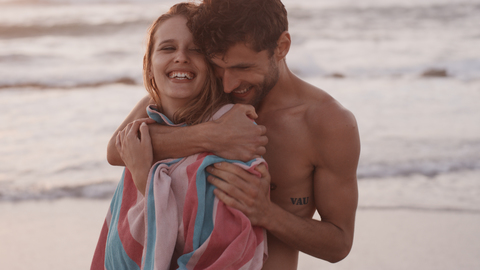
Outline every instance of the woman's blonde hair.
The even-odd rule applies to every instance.
[[[185,123],[189,125],[197,124],[206,121],[223,105],[229,102],[228,96],[223,92],[222,85],[214,73],[212,65],[205,59],[207,63],[207,75],[202,90],[199,95],[189,102],[183,107],[177,110],[171,120],[175,123]],[[143,72],[144,84],[149,94],[155,101],[159,109],[161,109],[161,102],[157,87],[154,78],[150,76],[152,63],[152,57],[155,40],[154,36],[159,26],[167,20],[175,16],[183,16],[189,20],[198,11],[198,6],[193,3],[180,3],[171,7],[168,12],[160,16],[149,28],[147,36],[147,47],[143,62]]]

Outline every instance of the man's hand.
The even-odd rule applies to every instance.
[[[213,134],[210,138],[210,151],[216,155],[228,159],[233,159],[245,161],[264,155],[266,151],[265,147],[268,142],[266,135],[265,137],[266,129],[263,125],[257,125],[252,121],[258,117],[253,106],[241,104],[236,104],[233,108],[218,119],[214,121],[215,125]]]
[[[265,227],[268,220],[269,209],[272,205],[270,198],[270,175],[265,164],[258,165],[255,169],[260,173],[260,177],[254,175],[248,172],[236,165],[226,162],[221,162],[207,168],[207,171],[213,175],[208,176],[208,181],[218,188],[213,191],[215,195],[228,206],[237,209],[245,214],[250,220],[253,225]]]

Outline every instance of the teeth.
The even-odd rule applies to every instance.
[[[250,88],[248,87],[242,90],[237,90],[233,91],[234,93],[239,94],[243,94],[247,92]]]
[[[190,80],[194,78],[194,74],[189,72],[170,72],[168,76],[169,76],[169,78],[185,79],[189,79]]]

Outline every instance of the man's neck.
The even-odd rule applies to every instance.
[[[256,110],[258,114],[286,107],[291,103],[291,98],[296,94],[296,90],[294,86],[294,81],[299,79],[288,69],[285,63],[284,63],[279,66],[279,79],[275,85],[256,107]]]

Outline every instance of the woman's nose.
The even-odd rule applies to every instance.
[[[184,50],[178,50],[175,57],[175,63],[188,63],[189,61],[189,59],[188,52]]]

